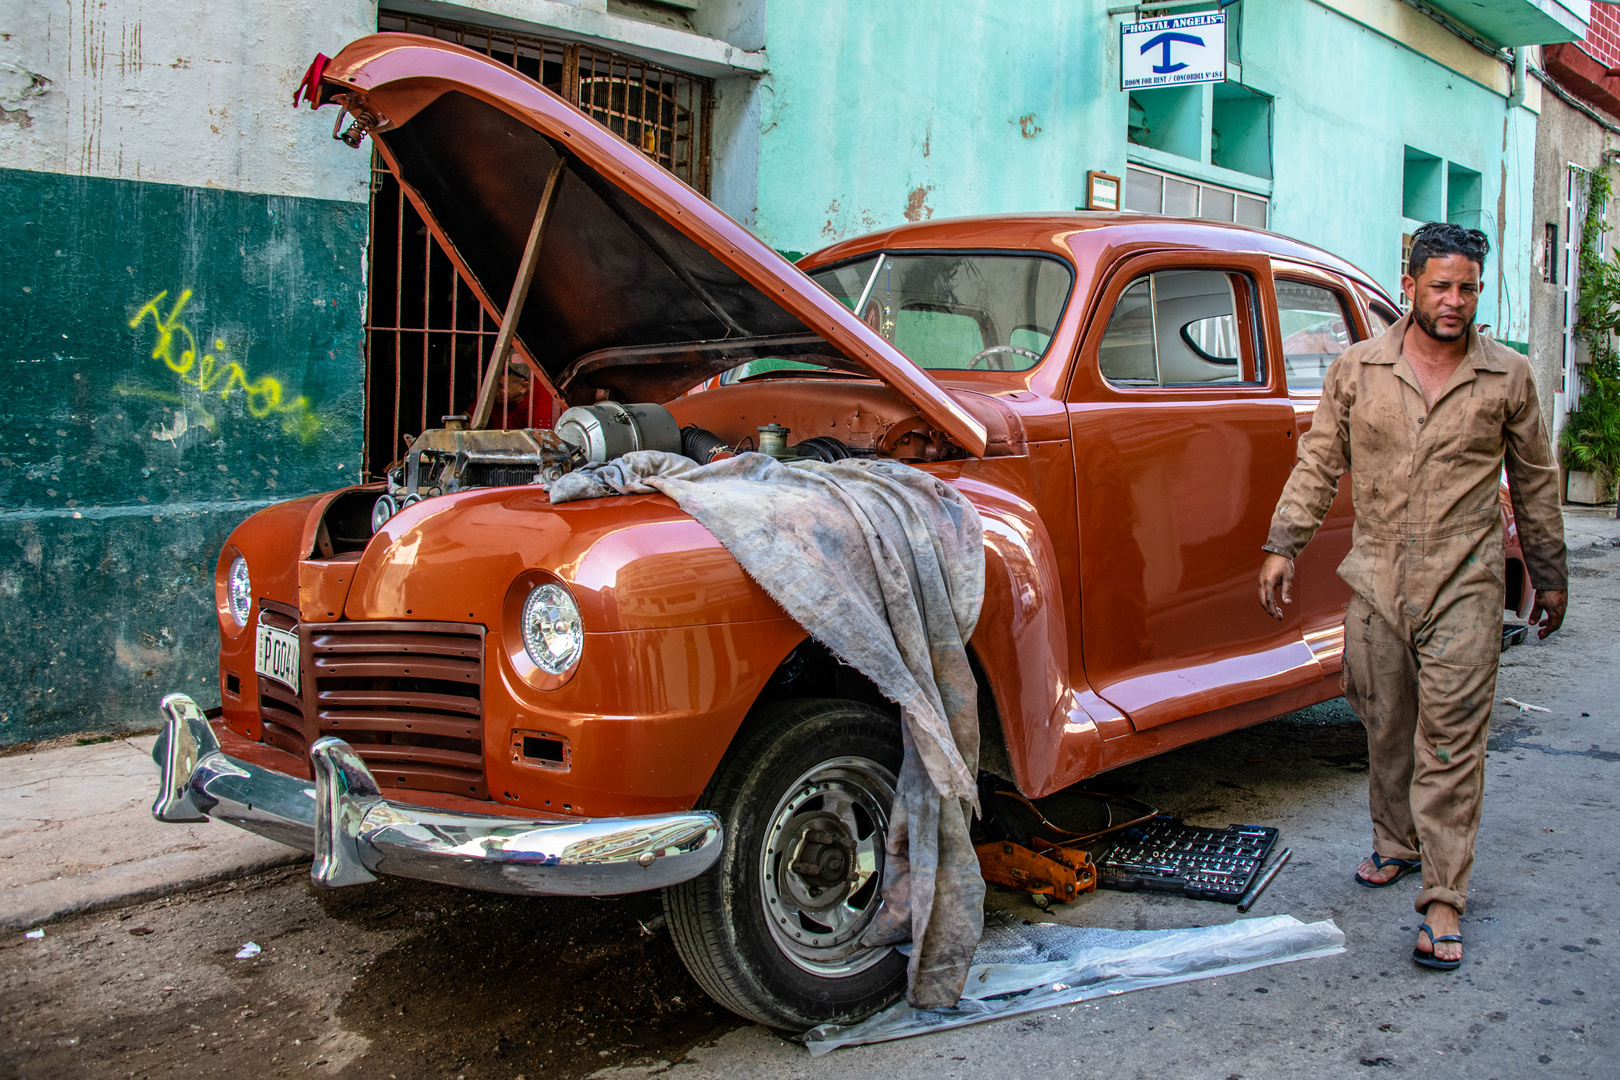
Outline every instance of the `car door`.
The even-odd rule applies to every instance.
[[[1302,637],[1297,605],[1278,623],[1257,602],[1256,582],[1271,513],[1295,458],[1295,412],[1275,358],[1277,335],[1269,260],[1254,254],[1179,251],[1126,259],[1109,275],[1081,348],[1068,395],[1081,541],[1082,654],[1091,687],[1143,730],[1320,679],[1323,673]]]
[[[1338,277],[1306,265],[1276,261],[1274,267],[1282,366],[1301,437],[1310,428],[1328,366],[1351,344],[1366,337],[1362,316],[1351,289]],[[1351,546],[1353,521],[1350,474],[1346,472],[1321,527],[1295,561],[1294,604],[1300,613],[1303,635],[1327,670],[1335,670],[1341,662],[1343,613],[1352,593],[1336,572]]]

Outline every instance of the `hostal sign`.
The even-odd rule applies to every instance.
[[[1121,24],[1121,90],[1128,90],[1224,81],[1226,72],[1226,12],[1205,14]]]

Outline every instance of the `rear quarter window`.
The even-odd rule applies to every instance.
[[[1347,316],[1343,299],[1334,291],[1320,285],[1278,279],[1275,283],[1286,381],[1290,391],[1320,391],[1329,366],[1355,339],[1353,324]]]

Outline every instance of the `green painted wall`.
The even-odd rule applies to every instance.
[[[766,10],[769,71],[763,82],[756,232],[778,249],[809,252],[843,238],[910,220],[1018,210],[1070,210],[1082,200],[1087,168],[1118,172],[1124,163],[1125,101],[1117,91],[1117,37],[1097,0],[1031,0],[1016,4],[944,4],[923,0],[878,4],[828,0],[812,4],[769,3]]]
[[[362,406],[362,311],[367,214],[365,204],[0,169],[0,316],[9,328],[0,345],[0,615],[9,643],[0,653],[0,745],[82,731],[150,726],[161,694],[184,689],[206,704],[217,702],[212,576],[215,559],[228,531],[260,505],[350,482],[358,470]]]
[[[814,4],[771,4],[767,7],[769,72],[763,81],[757,231],[777,249],[807,253],[843,238],[921,218],[1034,210],[1070,210],[1082,203],[1088,168],[1123,176],[1127,160],[1127,95],[1118,90],[1118,17],[1108,17],[1109,0],[1029,0],[1020,4],[947,5],[914,0],[879,5],[829,0]],[[1536,115],[1523,107],[1508,111],[1505,98],[1311,0],[1245,0],[1229,9],[1231,58],[1241,61],[1242,83],[1273,98],[1271,228],[1347,257],[1395,291],[1402,234],[1411,227],[1401,215],[1404,151],[1407,144],[1482,175],[1479,223],[1503,257],[1489,265],[1480,318],[1506,339],[1527,339],[1530,227]],[[1207,153],[1208,133],[1184,142],[1192,154]],[[1206,162],[1187,162],[1186,175],[1198,176]]]
[[[1478,220],[1464,223],[1485,230],[1493,247],[1478,319],[1494,326],[1499,337],[1525,341],[1529,335],[1530,235],[1537,115],[1524,108],[1507,110],[1505,98],[1451,72],[1432,61],[1309,0],[1276,0],[1266,4],[1245,2],[1243,82],[1275,97],[1273,229],[1329,249],[1362,267],[1392,292],[1397,291],[1401,236],[1409,227],[1402,215],[1406,146],[1481,174],[1483,192]]]

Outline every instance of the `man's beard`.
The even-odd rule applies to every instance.
[[[1456,341],[1465,336],[1467,332],[1467,324],[1465,320],[1461,330],[1448,336],[1439,331],[1436,317],[1430,313],[1414,305],[1413,310],[1413,319],[1424,332],[1433,339],[1440,342],[1448,343]]]

